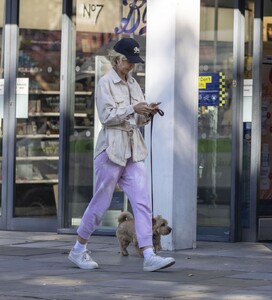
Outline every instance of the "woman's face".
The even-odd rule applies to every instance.
[[[131,63],[126,59],[125,58],[120,60],[119,61],[117,64],[117,68],[118,72],[119,72],[123,75],[127,75],[134,67],[135,64],[133,63]]]

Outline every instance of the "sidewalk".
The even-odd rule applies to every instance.
[[[38,299],[45,300],[51,299],[58,300],[88,300],[122,299],[137,300],[166,299],[245,300],[272,300],[272,243],[229,243],[197,242],[197,249],[183,250],[172,252],[161,251],[161,255],[172,255],[176,260],[176,264],[168,269],[150,273],[142,271],[142,259],[137,256],[131,246],[129,257],[121,257],[118,252],[118,244],[115,237],[93,236],[89,245],[93,258],[101,265],[99,270],[81,270],[73,266],[67,259],[68,253],[75,240],[75,235],[60,235],[52,233],[37,233],[0,231],[0,300]]]

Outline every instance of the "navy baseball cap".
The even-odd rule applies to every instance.
[[[140,56],[140,49],[139,45],[137,41],[131,38],[123,38],[117,42],[114,47],[114,50],[119,53],[123,54],[128,60],[129,62],[134,63],[144,63],[143,59]]]

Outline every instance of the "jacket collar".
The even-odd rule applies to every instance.
[[[110,76],[114,84],[115,83],[120,83],[122,80],[114,69],[112,68],[109,72],[109,76]],[[133,83],[134,79],[133,81],[133,78],[129,72],[127,82],[129,83]]]

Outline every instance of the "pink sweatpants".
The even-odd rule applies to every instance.
[[[96,175],[96,185],[94,195],[84,213],[79,227],[77,231],[78,235],[84,239],[88,240],[91,235],[99,224],[104,214],[110,206],[113,195],[117,182],[127,195],[132,207],[135,221],[135,228],[139,245],[139,247],[152,246],[152,218],[151,203],[148,191],[147,177],[144,162],[133,162],[130,158],[125,167],[116,164],[109,160],[108,156],[104,150],[100,155],[97,156],[94,162]]]

